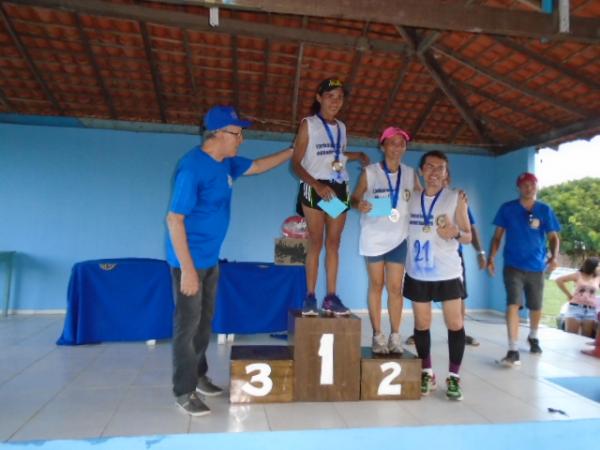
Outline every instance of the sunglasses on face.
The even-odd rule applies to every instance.
[[[595,294],[596,290],[595,288],[591,287],[587,287],[581,286],[583,287],[578,288],[576,292],[577,294],[584,295],[587,293],[588,293],[591,295]]]

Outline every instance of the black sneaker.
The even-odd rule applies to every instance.
[[[509,350],[504,358],[501,359],[500,362],[503,366],[508,367],[518,366],[521,364],[520,359],[519,351]]]
[[[530,353],[535,354],[541,354],[542,350],[539,344],[539,339],[535,338],[532,338],[528,337],[528,342],[530,346]]]
[[[176,401],[177,405],[181,408],[188,414],[192,416],[201,416],[209,414],[211,412],[209,408],[198,396],[196,392],[191,393],[182,395],[177,397]]]
[[[196,392],[206,396],[217,396],[223,394],[223,389],[213,384],[210,378],[206,376],[198,377],[198,384],[197,382]]]

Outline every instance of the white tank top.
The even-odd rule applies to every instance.
[[[400,212],[400,218],[397,222],[393,222],[387,217],[372,217],[362,212],[360,220],[361,227],[359,245],[359,253],[364,256],[377,256],[382,255],[395,248],[406,239],[408,232],[408,204],[413,193],[415,172],[411,167],[401,164],[401,175],[397,205],[395,207]],[[365,168],[367,188],[363,196],[364,201],[374,198],[390,198],[390,208],[391,206],[391,194],[387,177],[381,163],[374,163]],[[398,173],[390,173],[390,179],[393,190],[396,185]]]
[[[437,234],[438,218],[445,213],[454,224],[458,198],[458,191],[444,187],[434,207],[430,221],[431,229],[428,233],[423,230],[425,224],[421,204],[421,193],[414,192],[409,203],[409,214],[408,251],[406,265],[406,271],[409,276],[415,279],[425,281],[441,281],[462,278],[462,267],[460,257],[458,253],[459,243],[456,239],[445,240]],[[434,198],[424,195],[424,206],[427,213]]]
[[[308,126],[308,143],[306,151],[301,163],[302,167],[314,178],[318,180],[329,180],[333,179],[333,174],[332,164],[335,159],[335,148],[332,144],[321,120],[318,116],[314,115],[304,118]],[[340,174],[344,180],[348,180],[348,174],[346,168],[347,158],[344,154],[347,145],[346,128],[342,121],[336,120],[337,125],[327,124],[331,132],[335,144],[337,142],[338,126],[340,129],[340,152],[339,159],[343,164],[344,167]]]

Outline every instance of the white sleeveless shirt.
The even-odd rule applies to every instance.
[[[408,204],[413,193],[415,172],[411,167],[401,164],[399,193],[396,208],[400,214],[400,218],[397,222],[393,222],[387,217],[372,217],[362,212],[360,220],[361,227],[359,245],[359,253],[364,256],[377,256],[382,255],[395,248],[406,239],[408,232]],[[364,200],[368,201],[373,198],[390,198],[390,208],[394,207],[391,203],[391,193],[387,177],[381,163],[375,163],[365,167],[365,172],[367,188],[363,196]],[[392,189],[396,187],[398,172],[390,174]]]
[[[456,239],[445,240],[437,234],[439,216],[446,214],[454,224],[458,198],[458,191],[444,187],[434,207],[432,217],[429,221],[431,229],[428,233],[423,230],[425,224],[421,204],[421,193],[414,192],[409,204],[409,230],[408,251],[406,265],[406,273],[413,279],[424,281],[441,281],[462,278],[462,266],[460,257],[458,253],[459,243]],[[424,195],[425,212],[427,213],[434,198]]]
[[[302,119],[307,122],[308,128],[308,143],[305,154],[301,162],[302,167],[314,178],[318,180],[329,180],[333,178],[333,173],[332,164],[335,159],[335,149],[321,120],[316,114]],[[327,124],[331,132],[333,138],[334,144],[337,143],[338,127],[340,131],[340,149],[339,160],[343,163],[343,167],[341,174],[346,181],[349,177],[346,168],[347,158],[344,154],[347,145],[346,128],[343,122],[336,120],[337,125]]]

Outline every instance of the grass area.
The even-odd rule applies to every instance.
[[[553,280],[546,280],[544,290],[544,294],[542,314],[542,323],[551,327],[556,327],[556,318],[560,311],[562,305],[567,302],[566,297]]]

